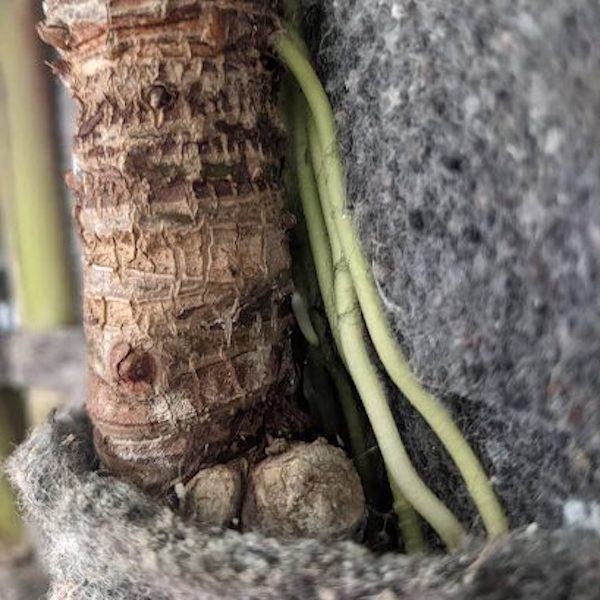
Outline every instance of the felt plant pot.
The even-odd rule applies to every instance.
[[[474,539],[453,555],[442,554],[409,556],[393,553],[378,557],[354,542],[323,543],[313,539],[276,539],[253,533],[243,534],[218,528],[200,528],[129,484],[98,471],[89,421],[79,410],[54,418],[36,430],[12,457],[8,469],[32,524],[40,536],[43,561],[52,579],[50,598],[96,599],[119,598],[185,599],[238,598],[282,599],[318,598],[353,599],[366,598],[439,599],[444,598],[508,599],[520,594],[527,598],[596,598],[600,581],[597,566],[600,555],[600,540],[594,532],[566,531],[549,532],[533,526],[516,532],[489,545]]]

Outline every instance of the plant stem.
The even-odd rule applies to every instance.
[[[312,112],[306,111],[307,117],[309,146],[313,169],[316,179],[321,201],[321,208],[331,247],[334,266],[334,271],[340,261],[345,261],[345,257],[343,251],[336,228],[332,212],[329,208],[329,204],[327,200],[330,192],[327,172],[324,168],[325,164],[321,145]]]
[[[449,550],[455,549],[460,543],[465,533],[457,519],[423,482],[413,467],[401,439],[376,369],[369,357],[363,335],[362,320],[351,277],[345,260],[336,265],[335,290],[341,341],[348,368],[368,415],[394,489],[397,488],[418,513],[434,528]],[[408,519],[408,515],[402,514],[400,518],[401,525]],[[403,509],[405,505],[401,502],[397,507]]]
[[[39,45],[35,32],[34,1],[3,1],[0,19],[0,61],[6,84],[3,93],[7,111],[6,125],[8,130],[2,137],[9,142],[11,162],[10,166],[12,186],[9,197],[3,199],[14,258],[13,283],[23,326],[40,329],[73,323],[76,316],[69,264],[67,241],[62,215],[59,185],[55,169],[48,95],[47,80],[41,55],[37,52]]]
[[[68,245],[68,232],[63,217],[61,188],[56,167],[56,151],[52,127],[51,90],[35,28],[41,6],[34,0],[5,0],[0,7],[0,65],[5,85],[0,94],[6,118],[0,124],[0,137],[5,143],[1,168],[5,184],[1,199],[5,222],[3,231],[9,242],[12,290],[21,326],[33,329],[46,329],[75,323],[78,319]],[[33,388],[27,391],[26,400],[33,423],[43,421],[49,410],[65,400],[46,390]]]
[[[300,196],[318,279],[329,322],[340,353],[344,357],[344,349],[340,336],[338,324],[340,319],[339,308],[335,304],[337,278],[345,267],[345,262],[333,223],[324,217],[322,206],[326,203],[322,195],[327,194],[327,189],[321,169],[322,158],[318,140],[314,135],[314,127],[311,127],[312,119],[302,98],[297,94],[294,100],[294,112],[293,127],[294,147]],[[330,359],[327,364],[336,385],[349,432],[354,455],[357,460],[357,469],[364,474],[367,470],[363,463],[365,446],[364,438],[351,391],[341,375],[340,369],[335,367]],[[417,517],[409,503],[405,501],[397,484],[394,488],[395,507],[398,511],[399,521],[403,534],[407,539],[407,548],[420,550],[423,546],[419,544],[419,537],[416,533],[419,529]],[[448,540],[452,535],[444,533]],[[307,156],[310,147],[311,157]],[[315,186],[315,171],[317,174]],[[377,431],[374,426],[375,436]]]
[[[336,138],[334,115],[325,92],[303,51],[292,34],[286,32],[279,35],[275,41],[276,50],[296,78],[309,104],[325,159],[322,164],[326,174],[329,201],[325,211],[334,223],[349,269],[367,327],[375,348],[385,368],[392,380],[438,436],[457,466],[478,509],[490,537],[501,535],[507,530],[507,522],[504,513],[488,479],[475,454],[443,405],[425,390],[410,370],[406,359],[389,327],[381,300],[370,269],[350,219],[346,213],[346,196],[341,164]]]
[[[335,273],[334,277],[336,281],[341,275],[339,270],[348,269],[332,215],[328,207],[329,188],[327,181],[327,172],[324,168],[324,159],[314,119],[309,111],[305,108],[306,119],[308,123],[308,135],[311,158],[321,201],[321,208],[329,238],[331,246]],[[394,499],[394,509],[398,516],[399,524],[408,552],[412,553],[424,550],[424,543],[420,527],[414,509],[404,496],[399,485],[394,483],[394,477],[388,474],[388,478]],[[356,292],[352,285],[352,294],[356,303]],[[360,395],[364,405],[366,400]],[[340,301],[336,296],[336,303]],[[344,348],[340,347],[341,354]]]
[[[392,478],[388,476],[394,501],[393,507],[395,512],[398,516],[400,529],[402,532],[403,540],[407,554],[415,554],[425,551],[425,541],[418,519],[415,514],[413,508],[404,496]]]
[[[25,417],[21,394],[17,391],[5,388],[0,388],[0,462],[4,460],[13,449],[13,445],[21,441],[25,430]],[[11,546],[17,544],[22,538],[22,524],[17,512],[15,499],[9,484],[5,478],[0,472],[0,544],[5,544]]]
[[[293,125],[294,154],[300,199],[307,230],[321,296],[334,339],[338,340],[337,316],[335,306],[333,272],[332,251],[330,241],[321,210],[316,182],[308,153],[307,122],[308,113],[304,108],[304,100],[297,94],[294,100]]]
[[[304,337],[308,343],[315,347],[319,345],[319,340],[316,332],[310,318],[306,301],[302,295],[297,291],[293,293],[291,303],[293,312],[299,327]]]

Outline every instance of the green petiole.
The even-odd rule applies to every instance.
[[[507,531],[507,521],[501,506],[483,469],[473,451],[443,405],[425,390],[410,370],[408,363],[387,322],[383,306],[369,267],[350,219],[346,213],[346,194],[339,152],[337,147],[334,116],[324,89],[294,35],[286,32],[278,35],[275,41],[275,48],[296,79],[305,96],[311,111],[315,129],[323,155],[320,175],[327,190],[323,197],[325,221],[329,224],[329,238],[334,256],[339,253],[334,246],[338,241],[348,268],[348,283],[345,276],[339,282],[334,281],[334,294],[338,300],[338,293],[347,293],[351,286],[355,290],[362,314],[374,346],[389,376],[413,406],[423,417],[444,445],[457,466],[478,509],[490,537],[495,537]],[[350,339],[357,341],[354,329],[346,331],[346,343],[342,340],[342,349],[350,344]],[[355,309],[338,303],[338,314],[346,314],[344,309],[350,309],[350,315]],[[414,506],[422,514],[423,506]],[[371,390],[363,389],[364,394],[371,394]],[[385,419],[394,419],[390,413]],[[331,229],[335,229],[336,236],[332,235]],[[394,438],[394,432],[387,433]]]

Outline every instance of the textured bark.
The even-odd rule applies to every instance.
[[[278,73],[268,55],[268,39],[279,24],[272,0],[225,1],[171,0],[50,0],[41,36],[58,49],[63,60],[54,66],[79,103],[74,170],[67,178],[77,197],[76,216],[84,248],[84,318],[88,349],[89,375],[87,406],[94,425],[96,449],[109,469],[150,490],[163,490],[177,480],[187,480],[202,467],[234,457],[262,443],[267,435],[289,435],[306,426],[294,405],[295,373],[291,356],[290,267],[286,231],[294,222],[283,208],[279,182],[281,127],[275,104]]]

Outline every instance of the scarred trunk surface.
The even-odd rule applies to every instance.
[[[279,25],[272,0],[49,0],[42,36],[59,50],[63,60],[55,66],[80,106],[75,141],[75,169],[67,178],[77,197],[76,217],[80,228],[84,259],[84,314],[89,360],[88,410],[94,424],[96,448],[107,467],[148,489],[163,490],[177,480],[190,478],[200,467],[224,461],[260,444],[267,432],[278,436],[303,425],[292,404],[296,376],[291,358],[290,267],[286,229],[293,221],[283,208],[279,182],[281,132],[275,104],[277,73],[267,55],[267,39]]]

